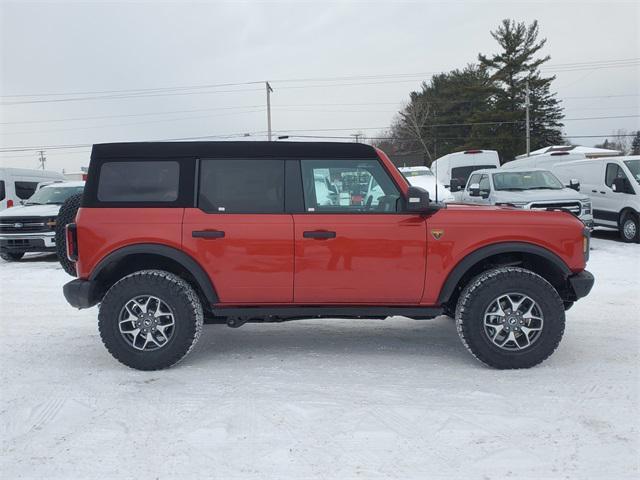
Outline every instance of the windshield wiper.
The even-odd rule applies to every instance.
[[[22,205],[26,206],[33,205],[43,205],[42,203],[36,202],[26,202]]]

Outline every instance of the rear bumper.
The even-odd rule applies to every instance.
[[[63,287],[63,292],[66,299],[69,304],[74,307],[80,309],[92,307],[100,301],[98,284],[95,282],[87,280],[77,279],[67,283]]]
[[[576,300],[584,297],[589,294],[594,284],[595,279],[593,275],[589,272],[585,270],[577,274],[573,275],[568,278],[570,285],[574,293]]]

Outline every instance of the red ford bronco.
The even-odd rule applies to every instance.
[[[308,318],[384,318],[397,315],[423,320],[445,314],[455,317],[458,333],[465,346],[480,362],[501,369],[533,367],[551,355],[560,342],[565,327],[565,312],[576,300],[588,294],[595,279],[584,269],[589,253],[589,233],[578,219],[564,211],[526,211],[508,208],[433,203],[426,191],[410,185],[382,151],[357,143],[187,142],[102,144],[93,146],[88,178],[75,222],[66,226],[67,254],[77,278],[64,286],[64,295],[73,307],[84,308],[99,304],[98,327],[107,350],[124,365],[143,370],[161,369],[175,364],[193,348],[205,323],[224,322],[233,327],[256,321],[279,321]],[[72,219],[77,209],[72,201],[64,213]]]

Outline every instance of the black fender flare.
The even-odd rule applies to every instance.
[[[570,276],[572,273],[568,266],[558,255],[543,247],[528,243],[522,242],[503,242],[489,245],[476,250],[466,256],[452,269],[440,291],[438,298],[438,304],[441,305],[445,303],[450,299],[463,276],[475,265],[479,262],[494,255],[505,253],[524,253],[537,255],[547,260],[552,264],[566,277]]]
[[[127,256],[138,254],[151,254],[165,257],[178,263],[191,274],[209,303],[214,304],[219,302],[218,297],[213,284],[210,278],[204,269],[191,256],[176,248],[161,244],[146,243],[126,246],[113,251],[103,258],[93,269],[89,277],[89,281],[95,281],[102,272],[110,265],[121,260]]]

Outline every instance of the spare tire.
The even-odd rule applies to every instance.
[[[82,201],[82,194],[77,194],[68,198],[61,207],[57,218],[55,234],[56,252],[58,259],[65,272],[72,276],[77,276],[75,266],[75,262],[70,261],[67,257],[66,248],[66,234],[65,229],[66,225],[74,222],[76,217],[77,212],[81,205]]]

